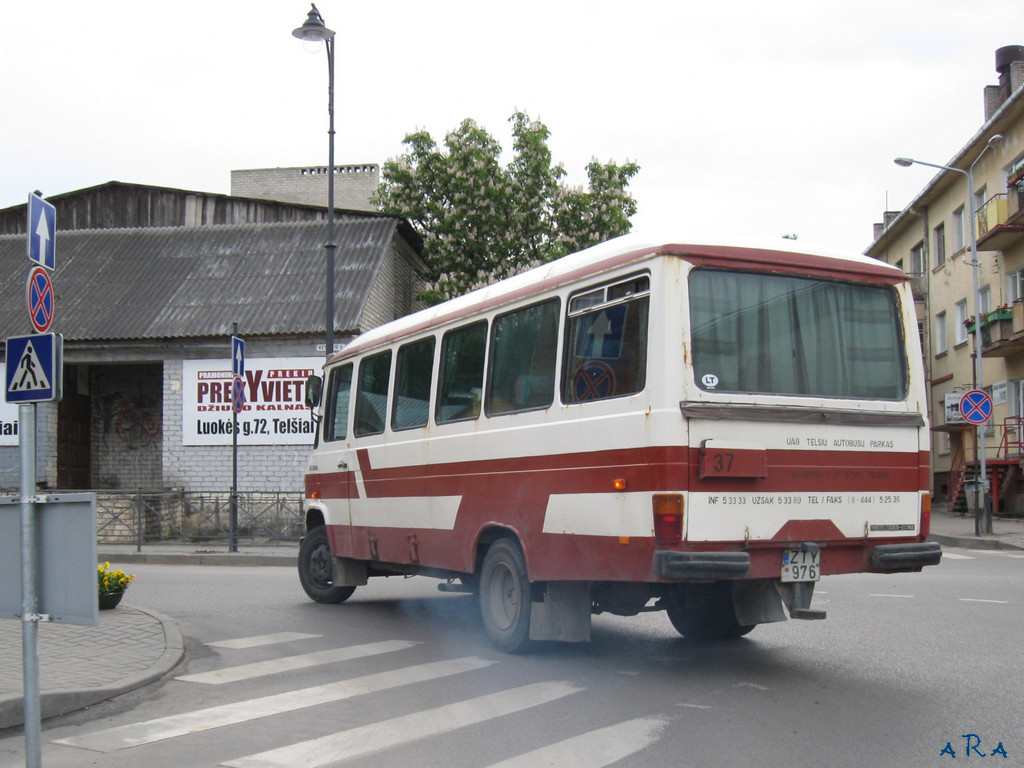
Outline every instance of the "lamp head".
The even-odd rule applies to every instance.
[[[893,162],[897,165],[903,167],[909,167],[914,164],[914,160],[910,158],[902,157],[896,157]]]
[[[300,27],[293,30],[292,35],[300,40],[314,42],[327,42],[333,39],[335,33],[326,27],[322,17],[315,4],[311,4],[311,9],[304,24]]]

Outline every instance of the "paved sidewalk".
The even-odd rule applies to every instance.
[[[975,536],[975,520],[973,515],[958,515],[950,512],[945,504],[936,504],[933,509],[930,540],[938,542],[944,546],[980,549],[1024,550],[1024,518],[993,517],[992,524],[993,533]]]
[[[38,649],[40,688],[40,710],[43,719],[84,708],[141,687],[162,677],[175,667],[185,654],[180,630],[173,621],[159,614],[123,602],[116,609],[99,612],[99,626],[86,626],[40,622],[38,634]],[[18,620],[1,620],[0,626],[0,729],[23,724],[23,675],[22,622]]]
[[[170,618],[131,604],[130,596],[115,610],[100,612],[99,627],[41,623],[39,627],[39,657],[42,718],[80,709],[144,686],[168,674],[183,658],[184,648],[180,630]],[[298,544],[277,546],[242,546],[232,554],[224,545],[144,544],[140,549],[134,545],[99,545],[99,559],[122,567],[135,563],[157,564],[263,566],[270,565],[296,567]],[[1024,550],[1024,518],[993,518],[993,534],[974,536],[974,517],[951,514],[945,505],[937,505],[933,512],[930,539],[945,546],[978,549]],[[0,619],[0,729],[22,724],[22,622]]]

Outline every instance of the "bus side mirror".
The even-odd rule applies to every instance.
[[[323,388],[323,381],[321,377],[315,375],[311,375],[306,379],[305,400],[305,405],[311,409],[315,408],[320,404]]]

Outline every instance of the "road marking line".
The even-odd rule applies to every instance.
[[[205,643],[206,646],[238,650],[288,642],[301,639],[308,639],[321,637],[323,635],[293,632],[281,632],[276,633]]]
[[[985,603],[996,604],[1008,604],[1008,601],[1004,600],[981,599],[973,598],[959,598],[958,601],[971,602]]]
[[[895,598],[900,598],[911,599],[915,597],[914,595],[900,594],[871,593],[870,596],[872,597]]]
[[[107,753],[131,747],[204,731],[366,694],[432,680],[486,667],[497,662],[474,657],[465,657],[403,668],[338,682],[177,714],[54,741],[55,744]]]
[[[943,550],[942,555],[942,559],[963,560],[971,560],[976,559],[975,557],[951,552],[947,550]]]
[[[273,645],[277,643],[289,643],[293,640],[307,640],[314,637],[325,637],[321,635],[310,635],[304,632],[275,632],[271,635],[254,635],[250,637],[238,637],[231,640],[221,640],[211,643],[203,643],[214,648],[229,648],[233,650],[240,650],[244,648],[254,648],[264,645]]]
[[[289,671],[402,650],[415,646],[415,642],[394,640],[340,648],[269,660],[181,676],[174,679],[181,681],[218,685]]]
[[[591,731],[523,754],[491,765],[486,768],[536,768],[540,766],[585,766],[589,768],[603,768],[643,749],[655,742],[668,721],[662,718],[639,718]]]
[[[528,685],[358,727],[315,739],[221,763],[229,768],[315,768],[370,754],[511,714],[560,699],[584,689],[566,682],[556,681]]]

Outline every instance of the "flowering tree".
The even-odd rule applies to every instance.
[[[423,298],[432,304],[627,232],[637,205],[626,189],[631,178],[639,171],[639,165],[591,162],[587,167],[588,189],[563,187],[564,168],[552,164],[548,128],[518,111],[512,116],[513,158],[506,168],[500,162],[501,146],[484,130],[469,118],[446,136],[441,150],[425,130],[405,136],[406,153],[385,163],[375,199],[382,211],[407,218],[424,239],[424,255],[433,282]]]

